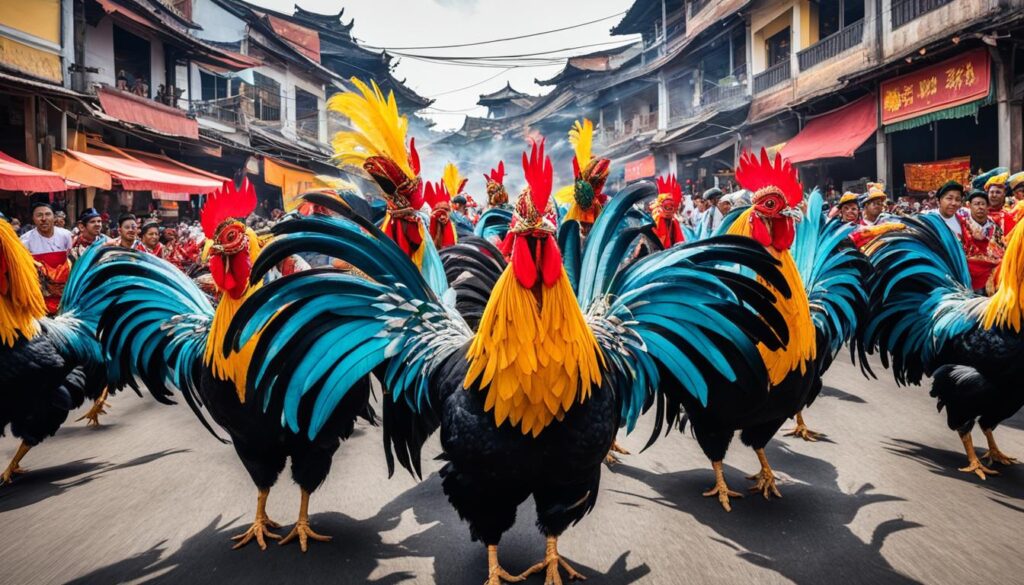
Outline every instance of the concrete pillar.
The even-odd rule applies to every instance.
[[[803,41],[805,34],[803,23],[804,16],[803,11],[804,6],[802,1],[798,1],[793,4],[792,12],[791,31],[791,40],[790,45],[791,49],[791,78],[795,80],[799,72],[799,65],[798,52],[804,48]]]
[[[880,182],[886,185],[887,190],[892,194],[895,190],[895,186],[890,185],[889,179],[890,175],[889,170],[891,157],[890,146],[887,139],[888,137],[881,125],[876,131],[876,168],[875,179]]]
[[[1016,170],[1012,163],[1012,128],[1010,99],[1012,72],[1007,65],[1006,53],[994,47],[990,52],[992,56],[993,75],[996,81],[997,129],[998,159],[998,165]]]
[[[664,130],[668,128],[669,116],[669,93],[666,72],[663,70],[658,73],[658,89],[657,93],[658,99],[658,122],[657,126],[658,130]]]

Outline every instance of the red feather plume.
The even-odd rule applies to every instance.
[[[202,210],[200,219],[203,230],[207,238],[213,238],[219,225],[227,219],[234,218],[243,220],[254,211],[257,205],[257,200],[254,187],[247,178],[243,178],[241,187],[237,188],[232,181],[225,181],[220,189],[208,196],[207,200]]]
[[[433,209],[438,203],[445,202],[449,202],[450,198],[442,182],[434,182],[424,181],[424,198],[427,204]]]
[[[496,169],[492,169],[489,174],[485,174],[485,179],[489,181],[493,181],[499,184],[503,184],[503,180],[505,173],[504,165],[503,161],[499,161],[499,163]]]
[[[751,152],[745,150],[741,156],[735,177],[738,183],[744,188],[756,194],[759,190],[770,186],[778,188],[782,193],[789,205],[794,207],[800,203],[803,197],[803,189],[796,170],[787,159],[785,160],[777,153],[773,164],[766,151],[763,147],[759,158]]]
[[[413,171],[416,175],[419,175],[421,168],[420,163],[420,159],[417,151],[415,147],[415,137],[410,138],[409,151],[409,160],[410,166]]]
[[[531,140],[531,151],[529,156],[524,152],[522,158],[525,179],[530,187],[530,194],[536,210],[542,214],[546,208],[551,192],[553,181],[553,167],[550,159],[544,155],[544,138],[538,143]]]
[[[670,174],[665,177],[658,177],[656,180],[658,192],[660,194],[668,194],[672,200],[679,204],[682,202],[682,189],[674,174]]]

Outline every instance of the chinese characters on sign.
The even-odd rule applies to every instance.
[[[882,124],[890,124],[978,100],[988,95],[990,87],[990,65],[988,52],[984,49],[978,49],[917,71],[883,82],[881,94]]]

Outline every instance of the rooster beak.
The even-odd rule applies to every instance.
[[[803,212],[797,207],[790,207],[785,209],[780,212],[781,215],[792,218],[798,224],[803,218]]]

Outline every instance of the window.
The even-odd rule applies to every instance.
[[[203,101],[216,100],[233,96],[233,90],[231,80],[220,76],[203,71],[200,71],[201,83],[201,97]]]
[[[790,37],[791,31],[790,26],[786,28],[765,40],[767,57],[767,67],[771,67],[789,60],[790,56],[791,41]]]
[[[281,117],[281,88],[278,82],[264,75],[254,72],[254,78],[255,84],[253,97],[255,114],[258,119],[266,121],[280,121]]]
[[[313,138],[315,141],[319,136],[319,115],[318,100],[315,95],[298,88],[296,88],[296,126],[297,132],[301,135]]]
[[[818,11],[818,39],[823,39],[864,18],[864,0],[822,0],[816,3]]]
[[[115,26],[113,32],[115,78],[117,88],[124,91],[128,91],[140,96],[148,98],[152,96],[151,63],[151,53],[150,44],[147,40],[135,35]]]

